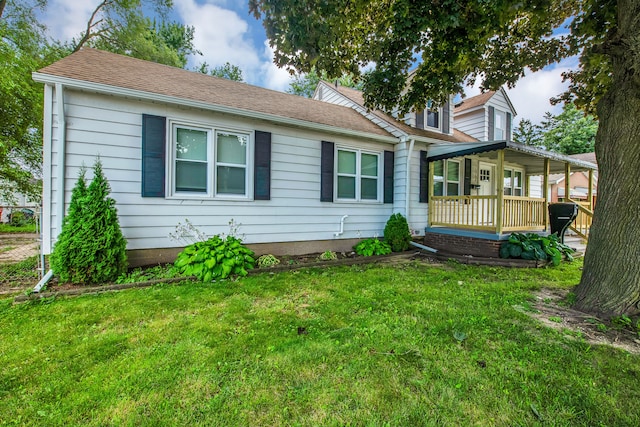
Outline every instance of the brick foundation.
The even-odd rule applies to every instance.
[[[469,255],[477,257],[494,258],[499,258],[499,248],[503,241],[499,240],[493,240],[474,237],[440,233],[428,231],[425,234],[423,241],[425,245],[439,250],[443,252],[460,255]]]

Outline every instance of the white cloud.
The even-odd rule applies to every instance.
[[[175,9],[185,24],[195,27],[194,46],[204,54],[195,58],[196,62],[206,62],[212,66],[219,66],[227,62],[240,67],[246,80],[251,82],[258,76],[261,64],[257,50],[251,41],[249,33],[249,24],[238,16],[236,12],[222,8],[214,4],[198,4],[196,0],[175,0]]]
[[[273,63],[274,51],[270,46],[268,40],[264,40],[265,49],[264,50],[264,56],[268,58],[268,62],[263,62],[261,68],[263,72],[263,77],[262,86],[275,90],[284,91],[288,88],[291,81],[291,76],[286,68],[280,68]]]
[[[71,0],[50,0],[44,16],[43,17],[43,22],[47,27],[49,35],[56,40],[70,41],[74,37],[76,37],[85,30],[88,21],[92,13],[100,2],[100,0],[85,1]]]
[[[506,89],[508,95],[512,102],[517,113],[516,123],[523,119],[529,119],[535,124],[540,122],[547,111],[557,115],[562,109],[562,105],[551,105],[550,99],[559,95],[567,89],[569,82],[562,82],[562,73],[573,69],[576,63],[576,58],[567,58],[554,66],[535,72],[528,71],[523,78],[518,81],[513,89]],[[479,93],[479,81],[473,87],[469,87],[465,92],[467,96],[472,96]]]

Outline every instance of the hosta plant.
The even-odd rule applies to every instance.
[[[362,241],[353,247],[354,251],[359,255],[365,256],[384,255],[388,254],[392,252],[391,247],[386,243],[381,241],[376,238],[370,238]]]
[[[325,261],[335,260],[337,259],[337,255],[335,252],[328,250],[324,252],[318,257],[320,259],[318,260]]]
[[[232,275],[247,276],[247,270],[254,268],[255,263],[253,251],[244,246],[241,240],[232,236],[228,236],[224,239],[217,235],[205,241],[191,244],[178,254],[174,264],[181,274],[189,276],[195,276],[199,281],[208,282],[217,279],[223,279]]]
[[[266,254],[261,256],[260,256],[257,261],[258,267],[261,268],[265,268],[272,267],[277,265],[281,262],[278,258],[271,254]]]
[[[563,256],[569,261],[573,260],[572,254],[575,250],[560,242],[558,236],[554,234],[546,236],[542,236],[534,233],[512,233],[506,242],[501,245],[499,253],[501,258],[519,258],[529,260],[538,260],[549,261],[555,266],[559,265],[562,260]]]

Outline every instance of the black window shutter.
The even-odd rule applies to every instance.
[[[270,200],[271,144],[271,133],[259,131],[255,131],[254,162],[254,200]]]
[[[416,113],[416,128],[423,129],[424,129],[424,118],[425,114],[424,109],[423,111],[417,112]]]
[[[450,133],[450,102],[448,99],[443,106],[443,117],[442,132],[446,134]]]
[[[384,151],[384,193],[383,197],[384,199],[384,203],[393,203],[394,195],[394,152],[390,151]]]
[[[512,118],[512,114],[508,112],[506,114],[506,137],[507,141],[511,141],[511,132]]]
[[[494,107],[490,106],[488,108],[488,141],[492,141],[495,140],[495,127],[494,123],[495,115],[495,111]]]
[[[464,160],[464,195],[470,195],[471,185],[471,169],[472,165],[471,160],[472,159],[466,158]]]
[[[142,162],[141,193],[142,197],[165,197],[165,167],[166,145],[165,141],[166,137],[166,118],[164,117],[142,114]]]
[[[427,151],[420,151],[420,174],[419,197],[419,203],[429,203],[429,165],[427,159]]]
[[[334,174],[334,142],[322,141],[321,146],[321,201],[326,202],[333,202],[333,192],[334,184],[333,186]]]

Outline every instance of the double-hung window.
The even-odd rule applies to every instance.
[[[460,162],[457,160],[439,160],[434,162],[434,196],[455,195],[460,195]]]
[[[249,169],[248,165],[250,137],[248,133],[229,132],[210,128],[195,127],[179,124],[173,124],[171,128],[172,135],[171,154],[173,164],[172,195],[179,195],[209,197],[248,197]]]
[[[381,171],[380,154],[361,150],[345,149],[339,148],[337,151],[337,167],[336,192],[338,200],[367,201],[380,201]]]
[[[498,141],[506,139],[507,132],[506,131],[506,113],[502,111],[497,111],[496,109],[494,117],[494,140]]]
[[[433,109],[433,101],[428,101],[428,107],[425,113],[425,127],[427,128],[440,129],[440,108]]]

